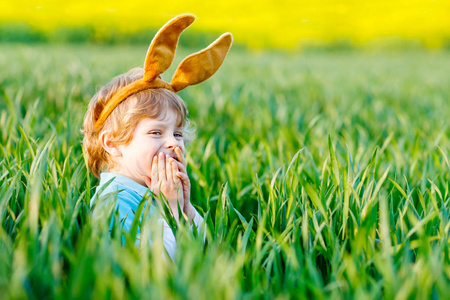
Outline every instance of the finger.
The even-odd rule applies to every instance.
[[[182,164],[186,165],[186,161],[184,153],[184,150],[180,147],[176,147],[175,150],[175,152],[177,156],[177,160],[181,162]]]
[[[151,181],[155,183],[157,183],[159,181],[158,166],[158,157],[156,154],[153,158],[152,162],[151,171]]]
[[[151,180],[148,176],[144,175],[143,174],[142,179],[143,179],[145,183],[148,188],[151,188]]]
[[[176,151],[178,149],[181,153],[183,156],[185,154],[185,150],[184,146],[176,146],[176,150],[175,148]]]
[[[180,171],[176,172],[176,176],[182,181],[183,185],[188,184],[190,184],[189,178],[187,174],[186,173],[178,172]]]
[[[189,202],[190,196],[190,183],[189,178],[187,174],[181,172],[177,172],[176,176],[178,177],[181,182],[183,190],[183,195],[185,202],[186,200],[185,205],[188,201]]]
[[[183,186],[191,187],[190,186],[190,181],[189,176],[185,173],[179,171],[175,173],[177,174],[176,175],[181,181]]]
[[[184,151],[182,151],[181,147],[176,147],[175,150],[175,152],[177,156],[178,161],[182,163],[185,167],[186,165],[186,160],[184,156]]]
[[[173,175],[172,168],[169,156],[166,154],[165,158],[166,166],[166,176],[167,180],[172,181],[173,181]]]
[[[162,181],[167,180],[166,172],[165,161],[165,154],[161,152],[159,153],[158,162],[158,166],[159,180]]]
[[[182,162],[176,161],[174,162],[176,163],[178,168],[180,172],[187,173],[186,168],[186,166],[181,163]]]
[[[177,173],[179,172],[178,167],[178,166],[175,160],[171,158],[171,164],[173,180],[175,183],[179,182],[180,179],[178,178]]]
[[[159,194],[158,192],[151,188],[151,180],[148,176],[144,175],[142,177],[144,181],[148,188],[150,188],[151,194],[150,194],[154,202],[156,199],[156,202],[159,208],[162,209],[161,204],[162,203],[153,196]],[[150,176],[154,177],[154,173],[155,173],[157,177],[157,173],[157,166],[155,162],[156,162],[156,155],[152,160],[152,175]],[[156,171],[153,171],[154,170],[156,170]],[[156,180],[155,182],[157,182]]]

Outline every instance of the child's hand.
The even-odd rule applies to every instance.
[[[143,179],[152,192],[159,196],[161,192],[168,201],[174,216],[177,221],[179,219],[178,210],[178,202],[181,209],[184,210],[184,200],[182,187],[182,183],[178,175],[178,166],[175,160],[164,153],[160,152],[159,155],[153,157],[151,171],[151,178],[144,175]]]
[[[178,170],[177,175],[181,182],[183,187],[183,191],[184,203],[183,211],[188,217],[190,222],[194,218],[195,214],[195,210],[190,202],[190,189],[191,187],[189,178],[187,174],[187,168],[186,170],[187,163],[181,148],[176,146],[175,153],[177,156],[178,161],[177,162]]]

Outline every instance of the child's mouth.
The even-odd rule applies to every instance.
[[[170,155],[168,156],[176,161],[179,161],[177,157],[175,156]]]
[[[176,155],[168,154],[163,154],[167,157],[166,155],[168,155],[168,157],[174,159],[175,161],[179,161],[178,157]]]

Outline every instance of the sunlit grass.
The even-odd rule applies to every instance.
[[[277,53],[255,54],[232,52],[219,72],[207,82],[187,89],[181,93],[197,126],[197,137],[187,148],[193,200],[207,221],[206,244],[182,225],[177,231],[180,249],[174,263],[161,258],[162,246],[150,224],[143,224],[143,236],[150,233],[156,242],[150,248],[145,242],[140,249],[133,246],[133,234],[126,235],[126,247],[122,246],[120,227],[114,226],[112,237],[108,233],[109,217],[116,218],[113,211],[104,210],[104,216],[91,215],[89,207],[93,188],[98,182],[86,169],[82,156],[80,128],[87,102],[97,88],[114,76],[142,63],[141,58],[146,48],[74,46],[49,47],[1,46],[0,53],[0,79],[0,289],[5,297],[137,298],[151,296],[158,298],[310,298],[380,298],[444,298],[450,293],[449,218],[449,126],[447,120],[450,113],[448,75],[450,70],[449,53],[414,52],[399,54],[342,53],[293,55]],[[168,70],[166,80],[173,74]]]

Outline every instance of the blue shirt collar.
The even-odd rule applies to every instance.
[[[123,185],[125,187],[134,191],[140,195],[143,198],[145,194],[149,195],[150,191],[148,187],[145,187],[141,185],[133,180],[123,175],[111,172],[102,172],[100,175],[100,182],[99,186],[106,184],[109,181],[113,179],[114,181],[119,183]]]

